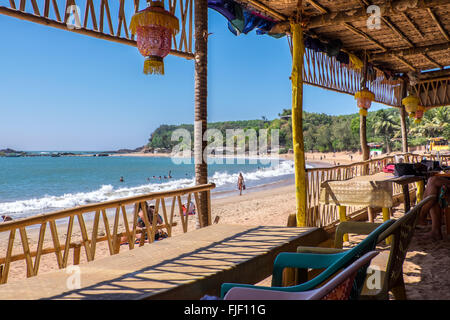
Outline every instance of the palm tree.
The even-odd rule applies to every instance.
[[[446,129],[449,125],[450,121],[450,113],[447,105],[443,107],[437,108],[426,111],[422,120],[420,124],[417,124],[412,127],[410,131],[412,135],[418,135],[424,137],[436,137],[441,136]]]
[[[391,153],[390,141],[395,135],[399,133],[400,129],[399,125],[396,121],[397,117],[394,116],[394,114],[386,112],[386,111],[382,109],[377,111],[375,117],[373,127],[375,134],[380,135],[384,137],[387,151],[387,153]]]
[[[208,40],[206,35],[208,34],[208,5],[206,0],[199,0],[194,2],[195,30],[195,51],[196,55],[195,64],[195,126],[197,126],[196,133],[194,139],[195,169],[195,180],[196,184],[206,184],[208,180],[207,160],[203,158],[203,152],[207,146],[207,142],[202,139],[204,133],[207,129],[207,54]],[[210,223],[208,213],[208,196],[206,192],[202,192],[199,194],[201,226],[206,226]]]

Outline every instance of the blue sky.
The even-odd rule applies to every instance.
[[[169,55],[165,60],[165,76],[146,76],[142,74],[143,58],[135,47],[109,42],[0,15],[0,110],[1,114],[0,137],[0,150],[7,147],[19,150],[113,150],[121,148],[134,148],[146,144],[152,131],[162,124],[194,123],[194,65],[192,61]],[[226,20],[216,12],[209,10],[209,31],[213,34],[209,37],[208,70],[208,122],[218,121],[259,119],[263,116],[273,120],[283,108],[291,108],[291,89],[289,77],[291,72],[291,58],[286,38],[276,39],[266,36],[257,36],[255,32],[237,37],[227,30]],[[355,113],[358,109],[352,96],[305,85],[304,94],[304,110],[335,115]],[[386,106],[375,104],[371,110],[377,110]]]

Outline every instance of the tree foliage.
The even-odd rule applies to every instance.
[[[334,152],[341,151],[360,151],[359,132],[360,117],[358,113],[347,115],[333,116],[322,113],[303,112],[303,125],[304,145],[306,151]],[[228,121],[211,123],[208,124],[208,129],[217,129],[223,137],[223,143],[226,143],[227,130],[253,130],[258,134],[261,129],[267,129],[269,138],[272,130],[278,130],[279,138],[280,152],[285,153],[292,148],[292,122],[290,109],[283,109],[278,118],[269,120],[264,116],[257,120]],[[401,150],[400,111],[396,108],[387,108],[369,112],[367,118],[367,136],[368,142],[381,143],[387,152]],[[450,140],[450,111],[448,107],[429,109],[425,114],[421,123],[417,124],[411,119],[407,119],[407,127],[410,146],[425,144],[428,138],[442,136]],[[177,129],[186,129],[191,135],[191,147],[193,146],[194,132],[194,126],[190,124],[181,125],[161,125],[151,135],[148,146],[152,148],[159,148],[172,149],[179,141],[171,141],[172,133]],[[248,136],[243,143],[248,147]]]

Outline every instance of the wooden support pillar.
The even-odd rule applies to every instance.
[[[303,137],[302,114],[303,110],[303,58],[304,52],[303,35],[303,31],[300,23],[291,22],[292,42],[292,54],[293,58],[291,79],[292,83],[292,119],[293,141],[295,176],[296,204],[296,220],[299,227],[307,225],[306,219],[307,183],[307,179],[305,165],[304,144]]]
[[[402,134],[402,151],[403,153],[407,153],[408,151],[408,141],[407,132],[406,115],[406,111],[404,106],[401,106],[400,109],[401,130]]]
[[[369,148],[367,144],[366,121],[366,116],[360,114],[360,140],[362,155],[362,161],[369,160],[370,154]],[[367,70],[367,55],[365,55],[364,58],[363,74],[361,82],[361,89],[362,89],[366,88]],[[364,166],[363,169],[363,174],[368,174],[368,166]]]
[[[207,53],[208,31],[208,11],[207,0],[194,0],[194,6],[195,30],[195,113],[194,136],[194,150],[195,172],[195,180],[196,184],[206,184],[208,180],[207,160],[203,156],[208,142],[202,140],[207,128]],[[211,224],[209,214],[209,207],[210,205],[207,192],[199,192],[200,211],[199,219],[201,219],[200,226],[206,226]]]
[[[401,128],[402,138],[402,152],[407,154],[408,150],[408,144],[407,131],[406,116],[406,112],[405,107],[401,104],[400,111]],[[406,95],[406,83],[404,82],[402,86],[402,93],[401,97],[402,99],[407,96]]]
[[[369,160],[370,155],[370,151],[368,146],[367,143],[367,138],[366,121],[366,117],[362,115],[360,115],[360,139],[362,154],[362,160]],[[364,174],[368,174],[366,172],[368,168],[367,166],[364,166]]]

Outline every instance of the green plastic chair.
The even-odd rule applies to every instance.
[[[381,287],[377,289],[370,289],[365,286],[362,291],[359,298],[366,300],[366,299],[385,300],[389,299],[389,292],[392,292],[396,300],[406,300],[406,295],[403,274],[403,265],[407,252],[410,243],[422,208],[426,203],[433,200],[436,196],[429,196],[421,201],[403,216],[397,220],[378,236],[377,243],[379,244],[389,237],[393,238],[391,244],[385,271],[381,271]],[[297,252],[302,253],[328,254],[349,251],[343,249],[343,234],[354,234],[365,235],[370,234],[382,224],[380,223],[375,223],[352,221],[346,221],[339,224],[336,229],[335,236],[334,248],[298,247]]]
[[[275,259],[274,264],[271,287],[257,286],[246,284],[223,283],[221,287],[221,299],[232,287],[243,287],[291,292],[300,292],[314,289],[328,280],[339,271],[345,268],[365,254],[375,249],[379,235],[387,229],[395,220],[388,220],[378,227],[356,246],[350,250],[337,253],[329,254],[302,253],[288,252],[280,253]],[[314,278],[304,283],[292,286],[282,287],[282,275],[284,268],[317,269],[326,269]],[[351,299],[357,298],[362,288],[368,265],[360,269],[355,279],[351,295]]]

